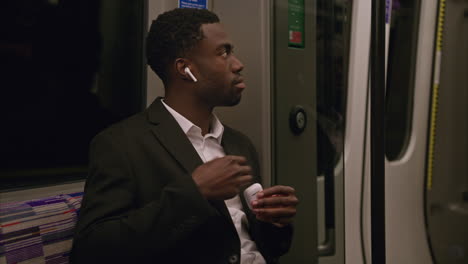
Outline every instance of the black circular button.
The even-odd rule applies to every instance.
[[[289,123],[291,131],[295,134],[298,135],[302,133],[305,129],[307,125],[307,115],[305,110],[302,106],[298,105],[294,106],[290,113],[289,119]]]
[[[237,262],[239,259],[238,255],[236,254],[235,254],[229,257],[229,263],[237,263]]]

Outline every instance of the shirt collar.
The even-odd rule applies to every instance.
[[[195,129],[199,131],[201,137],[201,129],[175,110],[165,103],[164,100],[160,100],[164,106],[175,119],[186,135],[189,136],[190,131]],[[210,125],[210,132],[204,136],[207,137],[212,137],[217,140],[220,145],[224,131],[224,127],[216,115],[212,113],[212,117]]]

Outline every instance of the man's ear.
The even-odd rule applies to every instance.
[[[187,60],[183,58],[177,58],[175,61],[175,68],[177,76],[185,80],[189,80],[191,79],[189,75],[186,73],[185,68],[189,66],[189,64]]]

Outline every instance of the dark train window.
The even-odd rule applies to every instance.
[[[92,137],[107,126],[145,108],[145,79],[146,69],[143,57],[143,40],[146,28],[144,1],[106,0],[5,0],[0,5],[0,83],[2,95],[0,105],[2,117],[0,132],[0,150],[1,154],[0,179],[2,189],[42,183],[55,183],[86,176],[89,143]]]
[[[317,93],[317,127],[318,175],[324,175],[328,171],[332,173],[344,150],[344,135],[346,112],[347,88],[347,82],[349,51],[350,32],[352,7],[352,1],[330,0],[321,0],[317,2],[317,36],[316,40],[317,46],[317,77],[316,81]]]
[[[403,155],[408,145],[411,132],[414,94],[414,84],[416,57],[418,34],[420,4],[420,0],[394,0],[392,6],[387,76],[385,125],[387,129],[385,143],[386,155],[389,160],[396,160]]]

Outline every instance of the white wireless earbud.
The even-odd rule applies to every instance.
[[[188,67],[185,67],[184,71],[189,75],[194,82],[197,82],[197,80]]]

